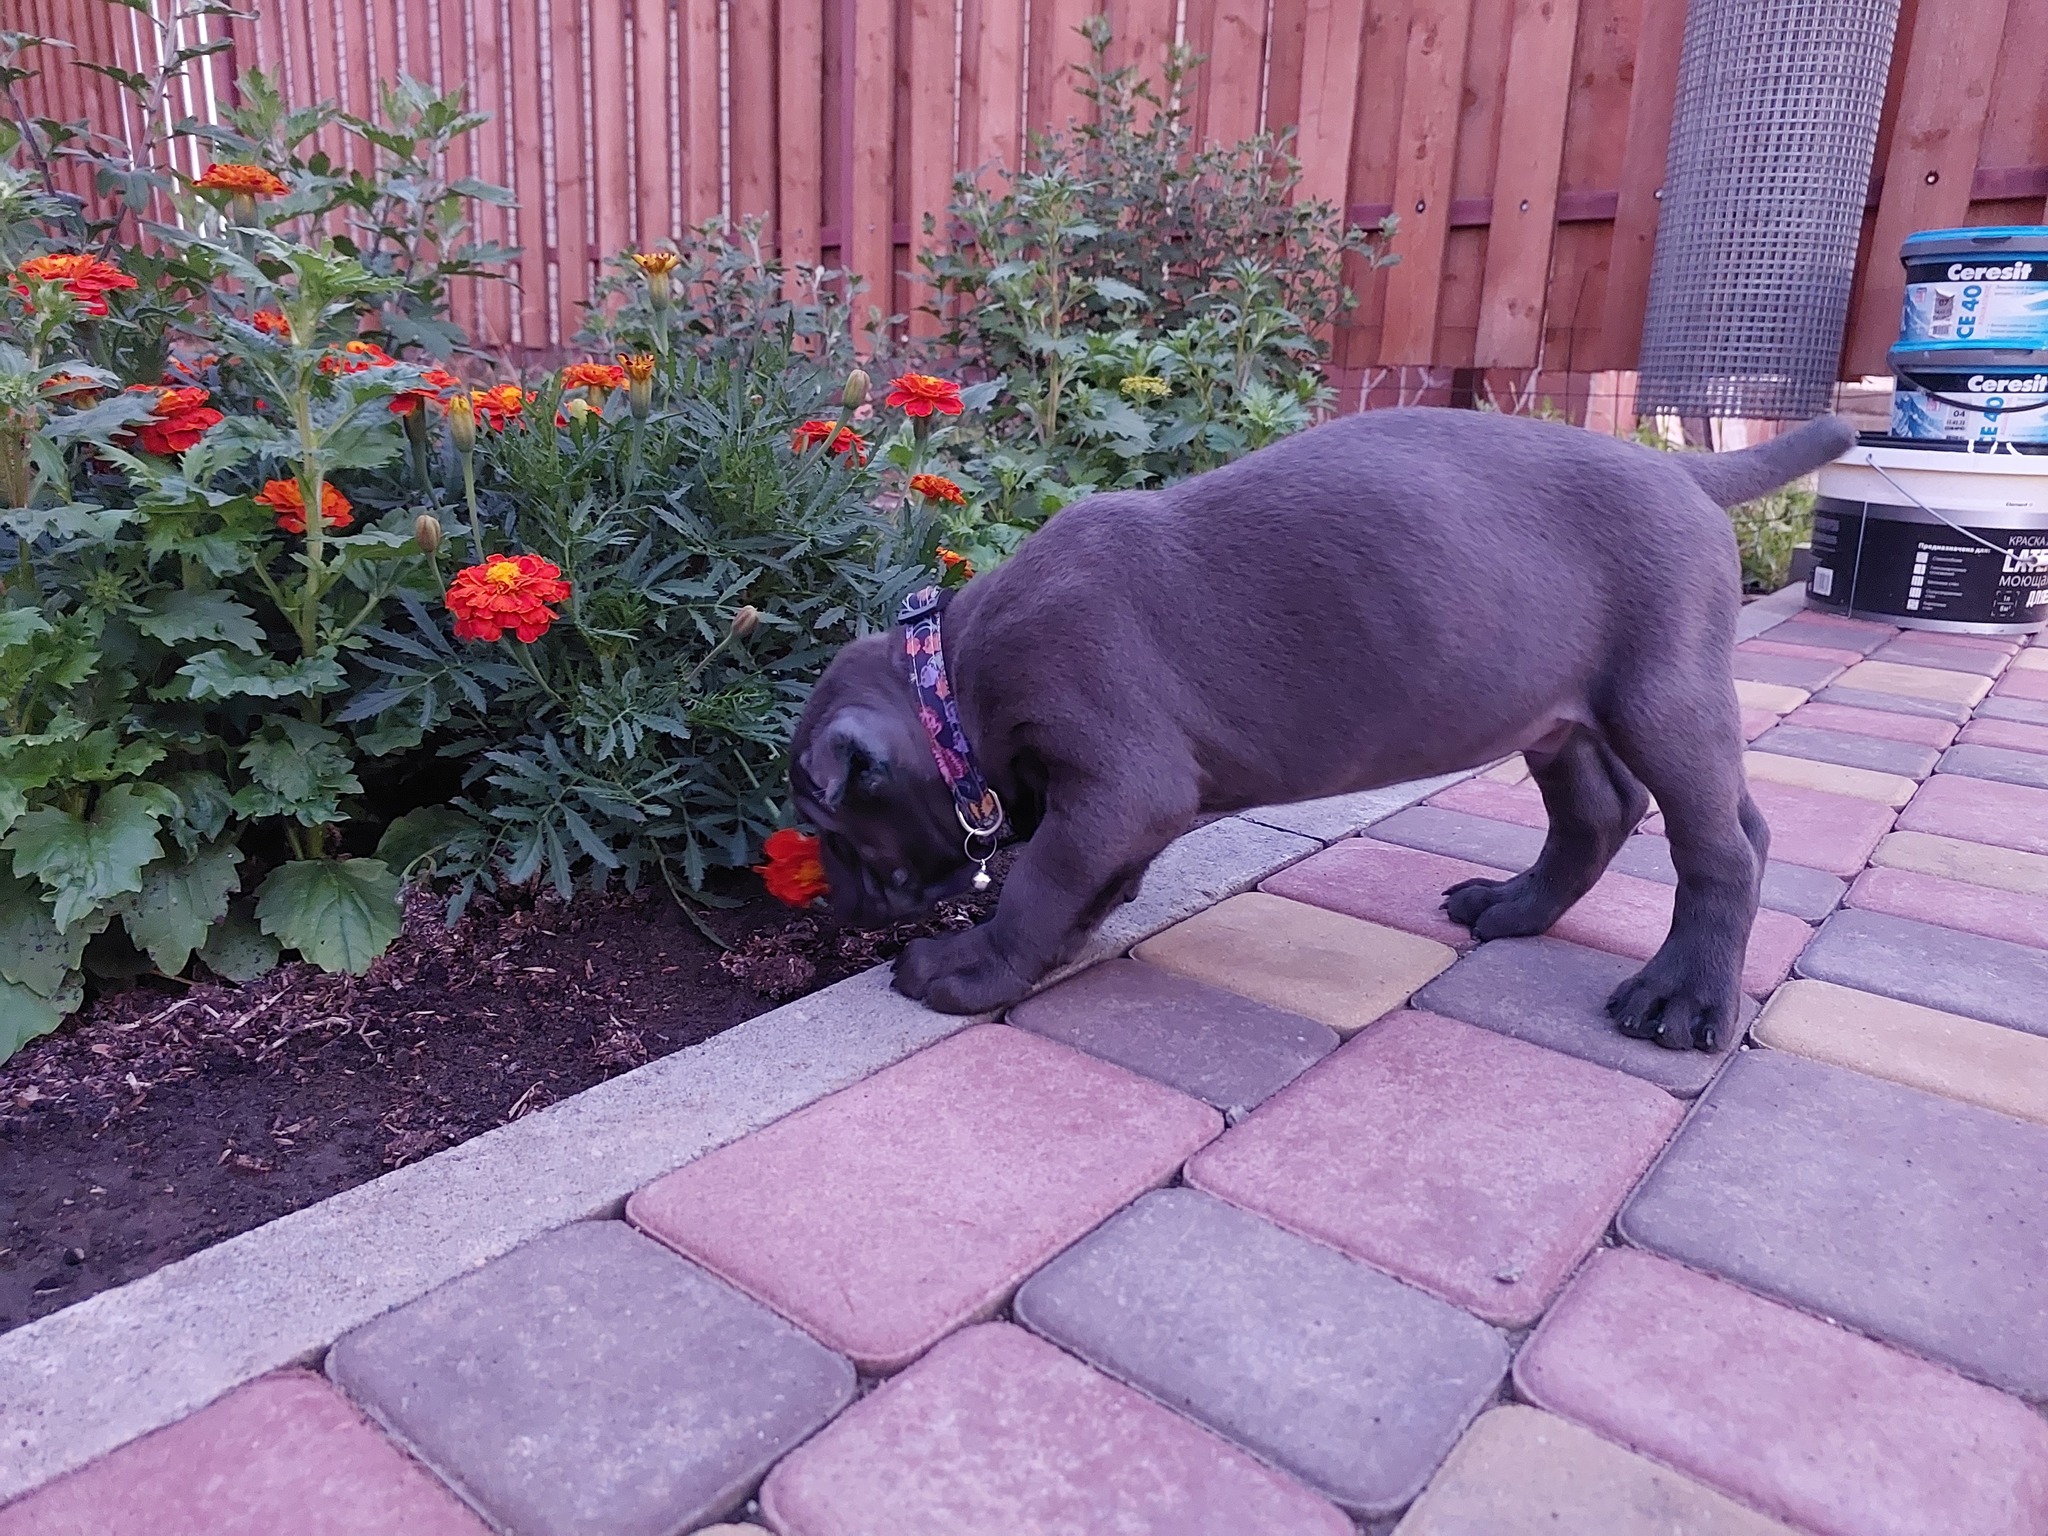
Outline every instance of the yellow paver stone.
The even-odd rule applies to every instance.
[[[1905,806],[1919,786],[1916,781],[1906,776],[1775,753],[1752,751],[1745,754],[1745,766],[1749,777],[1867,800],[1897,808]]]
[[[1810,696],[1807,691],[1787,685],[1775,684],[1739,679],[1734,682],[1739,703],[1744,706],[1762,709],[1782,715],[1807,702]]]
[[[1984,844],[1907,829],[1887,834],[1872,855],[1872,863],[2020,893],[2048,896],[2048,855]]]
[[[2041,1124],[2048,1124],[2048,1038],[1918,1005],[1816,980],[1796,979],[1780,988],[1753,1026],[1752,1038],[1766,1045]]]
[[[1137,958],[1160,967],[1323,1022],[1344,1036],[1354,1032],[1395,1008],[1457,959],[1453,950],[1438,942],[1280,897],[1256,892],[1235,896],[1145,941],[1133,951]]]
[[[1993,680],[1973,674],[1887,662],[1865,661],[1851,668],[1834,682],[1837,687],[1868,690],[1900,696],[1931,699],[1974,706],[1990,691]]]

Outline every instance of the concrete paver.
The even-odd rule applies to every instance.
[[[2048,701],[1993,695],[1978,705],[1975,718],[2002,720],[2034,724],[2048,724]]]
[[[1929,669],[1957,671],[1993,679],[2004,671],[2012,652],[2004,646],[1967,647],[1949,644],[1937,639],[1901,636],[1870,654],[1874,662],[1892,662]]]
[[[1940,761],[1940,771],[1947,774],[1957,774],[2048,790],[2048,758],[2032,750],[2015,750],[1974,743],[1960,743],[1946,750]]]
[[[1509,1352],[1503,1336],[1460,1310],[1211,1196],[1184,1187],[1151,1193],[1061,1256],[1022,1287],[1013,1306],[1018,1322],[1248,1449],[1358,1515],[1379,1519],[1408,1505],[1472,1417],[1493,1398],[1508,1368]]]
[[[1875,771],[1802,756],[1794,756],[1754,749],[1744,756],[1745,769],[1751,783],[1766,781],[1875,802],[1895,809],[1910,800],[1917,786],[1913,778],[1896,773]]]
[[[1539,830],[1548,829],[1548,815],[1536,786],[1531,780],[1512,785],[1475,777],[1449,787],[1430,798],[1425,805],[1512,823]]]
[[[1755,740],[1754,750],[1907,777],[1920,777],[1932,771],[1941,754],[1934,748],[1860,732],[1830,730],[1785,723]]]
[[[1768,651],[1754,641],[1737,647],[1733,665],[1735,678],[1811,690],[1825,685],[1862,657],[1846,652],[1846,660],[1809,648],[1776,644]]]
[[[2048,950],[1873,911],[1846,909],[1829,918],[1796,965],[1796,973],[2048,1036]]]
[[[1756,1042],[2048,1126],[2048,1039],[1998,1025],[1820,981],[1795,979],[1778,990],[1764,1007],[1752,1031]]]
[[[1643,961],[1654,955],[1669,933],[1676,896],[1676,885],[1647,880],[1611,870],[1549,930],[1549,936]],[[1783,911],[1759,910],[1750,935],[1741,983],[1745,992],[1760,997],[1785,978],[1797,956],[1812,936],[1811,928]]]
[[[1957,838],[1910,830],[1886,835],[1871,857],[1876,866],[1905,869],[2004,890],[2048,896],[2048,854],[2027,852]]]
[[[1803,612],[1764,631],[1760,638],[1783,642],[1855,650],[1867,654],[1900,633],[1898,627],[1815,612]]]
[[[2039,949],[2048,947],[2048,899],[1904,869],[1874,867],[1859,876],[1846,899],[1848,906],[1979,934]]]
[[[1446,1018],[1410,1011],[1393,1016],[1330,1056],[1188,1164],[1186,1183],[1341,1250],[1505,1327],[1532,1322],[1575,1264],[1598,1241],[1614,1208],[1676,1125],[1682,1106],[1647,1083]]]
[[[1420,986],[1454,962],[1456,952],[1436,941],[1255,891],[1229,899],[1141,944],[1134,953],[1140,960],[1323,1022],[1343,1036],[1356,1031],[1399,1005]]]
[[[1980,718],[1963,727],[1957,739],[1960,743],[2048,755],[2048,725],[2037,725],[2014,721]]]
[[[1612,1443],[1566,1419],[1523,1405],[1504,1405],[1485,1413],[1464,1437],[1422,1497],[1396,1528],[1393,1536],[1560,1536],[1565,1533],[1605,1536],[1793,1536],[1791,1528],[1733,1501],[1726,1495]]]
[[[1771,859],[1807,866],[1840,876],[1853,876],[1864,866],[1872,849],[1893,824],[1893,810],[1878,802],[1752,777],[1749,792],[1771,828]],[[1646,830],[1661,834],[1664,830],[1661,816],[1652,819]]]
[[[1970,1376],[2032,1399],[2048,1398],[2048,1224],[2041,1220],[2041,1191],[2048,1186],[2048,1128],[1780,1051],[1751,1051],[1736,1057],[1621,1213],[1618,1227],[1625,1240],[1955,1367]],[[1655,1308],[1631,1308],[1637,1324],[1659,1315]]]
[[[1958,724],[1971,718],[1971,705],[1948,700],[1925,698],[1862,687],[1847,686],[1839,682],[1814,694],[1814,702],[1880,712],[1889,712],[1912,716],[1942,720]]]
[[[2048,1427],[2015,1400],[1909,1355],[1651,1255],[1612,1249],[1586,1266],[1516,1361],[1516,1385],[1527,1398],[1804,1528],[1834,1536],[1913,1536],[1936,1530],[2017,1536],[2048,1523]]]
[[[1338,1045],[1337,1034],[1324,1025],[1132,959],[1106,961],[1010,1010],[1009,1022],[1116,1064],[1235,1114],[1256,1106]]]
[[[578,1223],[549,1234],[349,1334],[329,1354],[329,1374],[421,1458],[503,1528],[529,1536],[578,1536],[584,1532],[657,1533],[686,1530],[733,1511],[780,1456],[813,1434],[855,1397],[854,1367],[780,1318],[619,1221]]]
[[[1738,1046],[1756,1006],[1745,997],[1737,1024],[1716,1052],[1674,1051],[1621,1034],[1605,1011],[1606,1000],[1616,987],[1641,967],[1636,960],[1547,937],[1496,940],[1483,945],[1416,995],[1416,1007],[1464,1021],[1647,1080],[1682,1098],[1697,1095]]]
[[[1888,740],[1939,749],[1948,746],[1956,737],[1958,728],[1953,722],[1936,718],[1815,701],[1803,706],[1784,717],[1785,725],[1884,738]]]
[[[897,1370],[948,1332],[991,1313],[1040,1264],[1147,1188],[1162,1184],[1192,1151],[1221,1130],[1221,1116],[1205,1104],[1022,1029],[979,1025],[658,1180],[628,1201],[633,1223],[772,1307],[869,1372]]]
[[[0,1536],[377,1536],[399,1531],[415,1536],[487,1536],[488,1529],[463,1503],[376,1430],[329,1384],[308,1372],[286,1371],[256,1379],[200,1410],[0,1509]]]
[[[1920,666],[1867,660],[1843,673],[1838,684],[1841,688],[1944,702],[1961,706],[1973,706],[1991,690],[1991,680],[1980,676]]]
[[[1421,935],[1462,951],[1477,943],[1469,929],[1451,921],[1443,911],[1443,892],[1468,879],[1503,880],[1515,872],[1363,837],[1344,840],[1268,878],[1259,888],[1266,893]]]
[[[2048,703],[2048,673],[2030,669],[2013,669],[2000,679],[1993,689],[1998,697]]]
[[[1763,655],[1831,661],[1844,668],[1864,659],[1866,653],[1860,649],[1784,640],[1767,631],[1761,636],[1738,643],[1735,655]]]
[[[1353,1536],[1354,1526],[1337,1508],[1204,1429],[1011,1324],[976,1326],[942,1343],[911,1368],[864,1399],[770,1473],[762,1492],[763,1515],[780,1536],[1070,1536],[1096,1531],[1129,1536],[1244,1536],[1251,1532],[1287,1532],[1291,1536]]]

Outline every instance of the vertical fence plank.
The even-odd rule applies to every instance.
[[[824,84],[823,79],[823,0],[780,0],[777,83],[778,95],[778,222],[781,256],[790,271],[790,292],[793,298],[801,292],[800,272],[817,267],[821,254]]]
[[[671,86],[668,35],[671,0],[632,0],[635,188],[634,222],[636,247],[646,249],[675,234],[677,224],[669,193],[671,162],[681,152],[670,116]]]
[[[910,242],[908,309],[912,336],[935,336],[940,328],[938,315],[925,307],[934,301],[930,290],[919,279],[921,254],[943,247],[955,159],[953,70],[939,67],[938,61],[953,59],[955,44],[955,12],[953,0],[909,0],[908,55],[911,61],[908,108],[904,120],[909,139],[908,211]],[[926,219],[933,221],[934,234],[926,234]]]
[[[1228,146],[1257,132],[1266,47],[1266,0],[1188,0],[1189,44],[1207,57],[1195,76],[1197,134],[1201,142]]]
[[[1977,0],[1966,7],[1922,3],[1914,19],[1897,119],[1883,168],[1883,189],[1866,261],[1865,275],[1845,349],[1845,371],[1851,375],[1883,372],[1888,348],[1895,339],[1905,280],[1897,255],[1903,238],[1915,230],[1964,224],[2007,13],[2007,0]]]
[[[737,0],[731,7],[730,70],[731,194],[735,221],[754,215],[764,218],[764,236],[772,242],[777,232],[777,60],[776,19],[768,0]]]
[[[633,181],[629,159],[632,148],[626,85],[626,32],[628,25],[624,0],[594,0],[590,7],[589,47],[593,136],[591,160],[595,182],[594,270],[599,271],[632,241]]]
[[[523,252],[517,263],[518,288],[512,339],[516,347],[528,352],[548,347],[549,204],[552,192],[547,182],[543,135],[551,108],[542,91],[540,36],[542,21],[538,7],[513,0],[502,14],[512,22],[506,42],[506,59],[511,71],[512,121],[516,126],[508,179],[516,194],[518,241]]]
[[[1078,30],[1086,18],[1101,7],[1096,0],[1031,0],[1028,15],[1030,41],[1025,125],[1032,132],[1062,131],[1070,120],[1084,118],[1091,108],[1080,95],[1078,67],[1089,62],[1089,47]],[[1204,0],[1190,0],[1191,6]]]
[[[1275,133],[1299,123],[1303,104],[1303,78],[1306,64],[1309,0],[1274,0],[1269,31],[1266,93],[1260,128]],[[1354,17],[1362,34],[1362,8],[1353,8],[1361,12]]]
[[[1331,202],[1343,218],[1349,203],[1351,159],[1362,65],[1363,17],[1351,0],[1307,0],[1300,8],[1302,43],[1296,89],[1299,111],[1293,119],[1300,125],[1295,150],[1302,165],[1301,198]]]
[[[857,333],[872,305],[888,316],[894,284],[893,210],[895,41],[894,7],[889,0],[842,0],[845,15],[851,19],[848,55],[851,61],[851,115],[850,178],[843,244],[848,269],[866,285],[855,316]]]
[[[1023,78],[1025,8],[1022,0],[963,0],[962,24],[961,119],[960,165],[963,170],[978,171],[992,165],[1016,168],[1021,160],[1020,116],[1025,95]]]
[[[719,215],[723,207],[722,187],[723,123],[719,84],[720,62],[718,0],[683,0],[681,50],[684,76],[685,170],[684,179],[685,221],[693,227]]]
[[[586,99],[583,65],[584,34],[582,6],[572,0],[562,0],[548,8],[544,23],[549,29],[554,161],[552,186],[546,189],[555,212],[555,243],[550,314],[549,344],[564,346],[580,325],[582,304],[588,295],[592,231],[588,215],[591,181],[590,153],[584,130],[583,109]]]
[[[1440,303],[1472,0],[1417,0],[1408,26],[1392,208],[1400,224],[1399,263],[1388,271],[1380,355],[1383,362],[1397,365],[1428,364],[1436,360],[1436,324]]]
[[[1112,68],[1134,67],[1157,88],[1163,88],[1163,71],[1167,50],[1175,42],[1176,0],[1110,0],[1108,11],[1112,25],[1112,41],[1107,60]]]
[[[1518,0],[1514,15],[1493,192],[1493,206],[1474,360],[1476,367],[1535,367],[1541,350],[1544,306],[1577,31],[1578,0]]]
[[[1626,120],[1626,138],[1619,183],[1615,224],[1609,256],[1599,347],[1588,366],[1611,370],[1634,369],[1638,360],[1659,212],[1658,196],[1664,179],[1684,27],[1684,6],[1647,0],[1643,7]]]
[[[510,185],[512,176],[505,148],[514,123],[504,101],[508,70],[497,0],[465,0],[464,29],[443,28],[443,57],[448,58],[451,30],[454,35],[453,46],[462,50],[470,88],[468,105],[476,111],[490,114],[490,120],[473,132],[468,172],[488,184]],[[480,279],[476,285],[476,325],[479,341],[486,345],[506,348],[512,340],[511,318],[515,291],[509,279]],[[478,229],[482,237],[506,246],[518,245],[517,212],[487,205],[477,209]]]

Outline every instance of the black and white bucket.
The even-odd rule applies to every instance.
[[[1968,451],[1961,447],[1882,445],[1865,441],[1820,471],[1812,544],[1814,567],[1807,584],[1809,606],[1911,628],[1996,635],[2026,634],[2048,626],[2048,456],[2008,451]]]
[[[1997,348],[1968,349],[1936,344],[1901,342],[1888,355],[1896,379],[1891,426],[1893,439],[1984,445],[2004,443],[2048,446],[2048,349]]]

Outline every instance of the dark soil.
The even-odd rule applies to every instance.
[[[771,1007],[891,957],[916,935],[967,926],[986,913],[993,896],[945,904],[930,918],[877,932],[841,929],[822,916],[792,913],[753,889],[745,904],[704,919],[731,949],[721,952],[666,895],[580,897],[575,902],[479,903],[450,931],[433,899],[415,896],[401,940],[363,977],[329,976],[297,963],[244,986],[151,982],[99,998],[67,1025],[0,1065],[0,1332],[12,1328],[709,1037]]]

